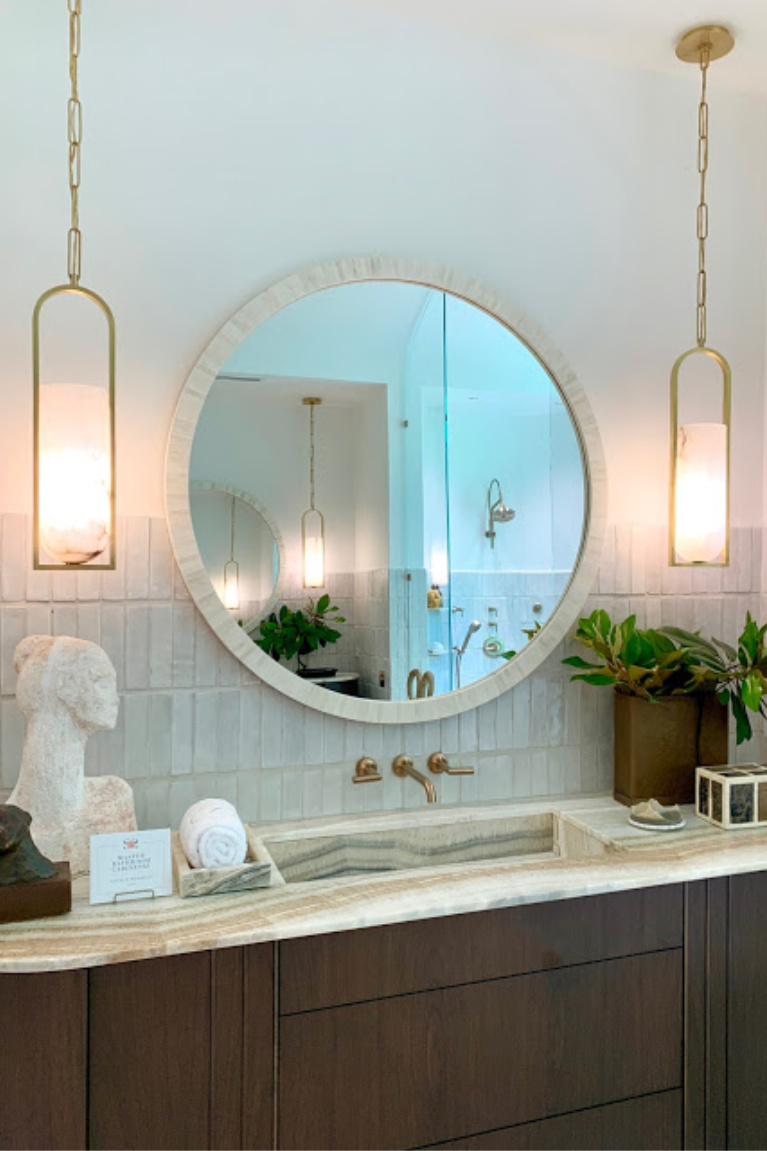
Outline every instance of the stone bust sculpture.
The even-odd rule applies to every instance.
[[[12,805],[0,805],[0,886],[21,883],[34,882],[51,877],[57,873],[56,867],[39,852],[31,838],[30,829],[31,818],[28,813]]]
[[[89,866],[89,837],[93,834],[136,829],[132,788],[123,780],[113,776],[86,778],[84,768],[85,746],[90,733],[115,728],[119,706],[115,670],[105,651],[94,643],[69,637],[31,636],[19,642],[13,657],[17,678],[16,699],[28,722],[19,778],[8,802],[30,813],[35,829],[35,841],[43,854],[54,860],[69,860],[73,877],[87,873]]]

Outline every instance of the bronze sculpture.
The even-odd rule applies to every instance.
[[[40,853],[32,840],[30,832],[31,817],[27,812],[12,804],[0,805],[0,886],[31,883],[57,876],[57,869],[53,863]]]

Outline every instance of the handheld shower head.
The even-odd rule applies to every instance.
[[[473,635],[480,630],[481,625],[479,621],[473,619],[469,625],[462,645],[455,649],[461,656],[464,654]]]

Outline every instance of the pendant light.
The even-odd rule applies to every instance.
[[[78,90],[81,0],[68,0],[70,94],[67,110],[71,216],[68,234],[68,283],[50,288],[39,297],[33,311],[34,522],[33,567],[46,570],[66,568],[113,569],[115,565],[115,325],[111,310],[100,296],[80,284],[82,239],[79,223],[79,198],[81,167],[82,111]],[[44,305],[59,297],[75,297],[97,307],[107,325],[107,371],[103,387],[74,381],[41,382],[41,321]]]
[[[239,588],[239,563],[234,559],[235,537],[235,498],[232,494],[230,513],[230,557],[224,566],[224,604],[227,609],[234,610],[239,610],[240,605]]]
[[[698,141],[697,164],[700,180],[700,193],[696,217],[698,249],[697,296],[697,345],[678,357],[671,371],[671,458],[669,563],[673,566],[726,566],[729,561],[729,490],[731,369],[724,356],[707,346],[707,274],[705,261],[709,219],[706,188],[709,155],[707,77],[709,63],[727,54],[735,43],[728,29],[718,26],[701,26],[688,31],[677,45],[676,54],[679,59],[699,66],[701,74],[701,94],[698,113]],[[722,391],[721,422],[679,422],[679,372],[686,360],[701,355],[715,363],[720,370]]]
[[[310,417],[310,505],[301,518],[303,584],[304,588],[320,588],[325,586],[325,547],[324,516],[315,506],[315,408],[322,403],[321,398],[305,397],[302,404],[309,407]]]

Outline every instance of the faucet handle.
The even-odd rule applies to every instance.
[[[382,776],[379,772],[377,763],[372,757],[362,757],[356,762],[355,773],[352,779],[352,783],[361,783],[378,781],[382,781]]]
[[[434,752],[429,757],[427,761],[427,765],[430,771],[436,774],[461,775],[474,775],[474,767],[450,767],[447,757],[441,752]]]
[[[393,773],[400,777],[404,777],[413,766],[413,762],[412,758],[404,754],[400,754],[395,757],[392,762]]]

